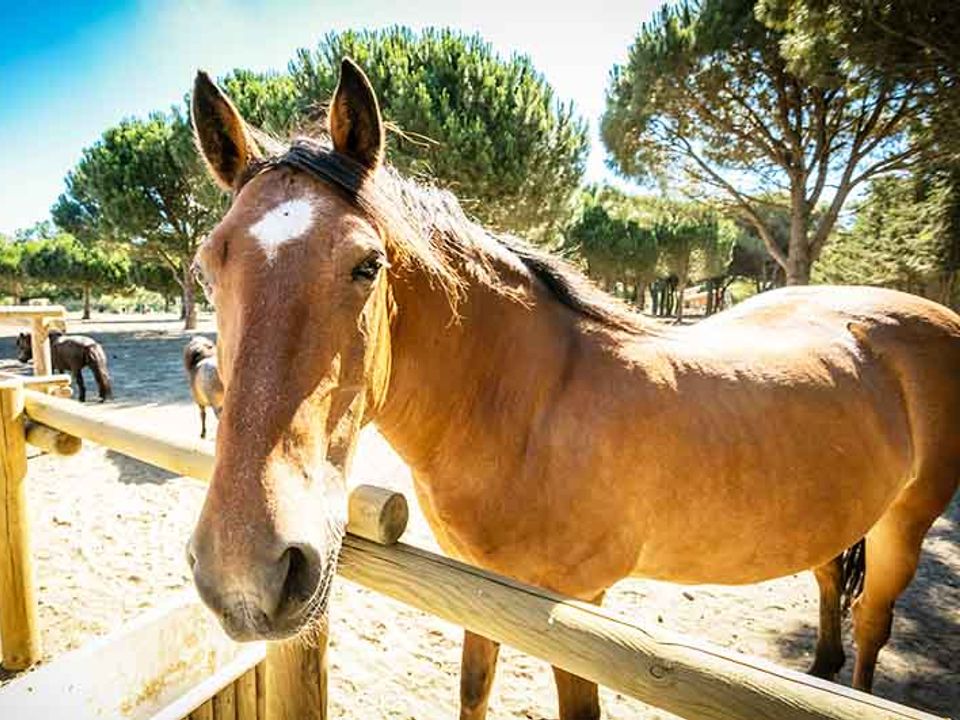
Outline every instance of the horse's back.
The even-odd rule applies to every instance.
[[[756,340],[754,351],[761,353],[769,346],[775,348],[784,343],[795,344],[797,363],[811,360],[823,363],[848,352],[860,373],[869,373],[875,368],[895,374],[914,423],[932,415],[945,424],[960,404],[960,315],[940,304],[915,295],[881,288],[860,287],[809,286],[777,290],[757,296],[731,310],[701,324],[702,337],[720,337],[733,344],[741,334]]]
[[[91,353],[97,353],[102,356],[102,363],[105,364],[106,358],[101,345],[95,340],[89,336],[68,334],[57,334],[51,333],[50,340],[53,365],[58,368],[64,368],[75,371],[82,367],[91,363]]]
[[[906,400],[916,393],[938,395],[960,404],[960,316],[942,305],[915,295],[881,288],[837,286],[805,286],[779,289],[758,295],[689,329],[679,337],[683,343],[716,359],[721,363],[734,364],[761,375],[796,368],[796,383],[815,369],[829,372],[850,368],[866,388],[874,372],[895,373]]]
[[[873,288],[808,287],[772,291],[695,326],[678,331],[662,344],[672,394],[658,412],[656,426],[645,427],[645,445],[664,469],[652,484],[670,487],[669,480],[691,466],[709,468],[712,493],[682,499],[689,516],[676,521],[698,545],[724,549],[716,555],[704,551],[702,568],[678,545],[676,528],[649,534],[636,573],[689,582],[748,582],[808,567],[828,559],[863,535],[918,477],[930,483],[934,495],[950,497],[960,475],[960,442],[951,422],[960,409],[960,317],[940,305],[912,295]],[[778,549],[753,560],[751,544],[737,545],[736,527],[751,527],[756,541]],[[817,518],[822,532],[808,534],[810,518]],[[803,536],[791,540],[787,528],[797,529]],[[935,478],[925,468],[936,468]]]
[[[91,337],[83,335],[66,334],[62,335],[55,335],[51,334],[51,346],[65,348],[80,350],[97,347],[101,347],[99,343]]]
[[[798,286],[778,289],[756,295],[729,310],[709,318],[694,328],[709,329],[720,326],[730,328],[734,326],[753,327],[770,331],[780,329],[796,331],[816,327],[841,329],[851,322],[887,327],[894,326],[911,336],[919,330],[923,332],[933,331],[960,338],[960,316],[942,305],[919,296],[894,290],[864,286]]]

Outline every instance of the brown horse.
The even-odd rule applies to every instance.
[[[217,311],[221,366],[226,392],[213,477],[188,553],[199,593],[236,639],[289,637],[323,616],[346,514],[344,481],[360,427],[373,421],[413,470],[419,501],[443,549],[470,563],[582,599],[596,601],[621,578],[639,576],[685,583],[752,583],[813,568],[821,590],[821,623],[814,672],[832,677],[845,660],[839,631],[843,552],[865,537],[866,581],[853,607],[857,650],[854,685],[869,690],[878,653],[889,637],[894,602],[915,573],[923,536],[955,492],[960,472],[960,316],[920,297],[880,289],[821,287],[774,290],[691,328],[664,328],[627,312],[552,257],[470,223],[450,195],[406,181],[382,164],[384,134],[375,94],[359,68],[345,60],[329,113],[329,141],[299,140],[279,151],[251,129],[206,75],[197,75],[192,117],[200,146],[215,179],[234,194],[232,206],[196,258]],[[466,632],[461,682],[462,718],[483,718],[499,649],[494,642]],[[599,717],[596,686],[556,668],[561,719]]]
[[[91,337],[79,335],[67,335],[51,332],[49,336],[51,351],[51,364],[54,372],[69,372],[77,386],[79,402],[86,402],[86,389],[82,372],[84,367],[90,367],[97,385],[101,402],[111,399],[113,393],[112,384],[107,365],[107,357],[101,345]],[[19,333],[17,340],[18,361],[25,363],[33,359],[30,333]]]
[[[195,335],[184,348],[184,366],[192,396],[199,409],[201,422],[201,438],[206,438],[206,408],[210,407],[218,419],[222,408],[224,392],[217,365],[215,344],[207,338]]]

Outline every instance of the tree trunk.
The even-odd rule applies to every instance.
[[[806,252],[795,254],[791,251],[788,261],[788,266],[786,274],[786,286],[805,285],[809,284],[810,280],[811,263]]]
[[[163,294],[164,309],[164,313],[168,313],[170,311],[171,299],[169,293],[165,292]]]
[[[196,328],[197,322],[197,316],[195,300],[195,287],[194,280],[189,263],[184,263],[183,268],[183,306],[182,310],[183,314],[184,326],[185,330],[192,330]]]
[[[91,317],[91,289],[89,284],[85,284],[83,288],[83,293],[84,303],[82,320],[89,320]]]
[[[791,194],[791,220],[786,272],[786,282],[788,286],[809,284],[812,263],[814,259],[811,255],[809,231],[809,212],[805,195],[805,189],[802,182],[795,180]]]
[[[645,310],[646,302],[646,284],[642,282],[638,281],[636,287],[636,301],[639,311],[642,312]]]
[[[682,321],[683,317],[683,302],[687,281],[686,276],[679,278],[676,291],[676,320],[678,323]]]

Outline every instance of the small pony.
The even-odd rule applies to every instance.
[[[51,332],[49,336],[51,351],[51,361],[54,372],[69,372],[77,386],[80,402],[86,402],[86,390],[82,373],[83,367],[89,367],[92,371],[98,387],[101,403],[113,397],[112,382],[108,371],[106,354],[100,344],[89,336],[75,335],[67,335]],[[29,333],[19,333],[17,340],[18,361],[25,363],[33,359],[31,337]]]
[[[199,408],[201,421],[201,438],[206,438],[206,408],[211,407],[215,415],[219,418],[223,403],[224,391],[217,365],[215,344],[205,337],[195,335],[184,349],[184,364],[193,398]]]

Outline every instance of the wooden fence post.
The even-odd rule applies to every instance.
[[[41,376],[51,375],[51,349],[48,334],[47,320],[41,317],[31,319],[31,339],[33,358],[34,375]]]
[[[8,670],[24,670],[40,659],[40,642],[38,629],[36,596],[30,552],[28,511],[25,494],[25,481],[27,465],[24,420],[24,389],[20,380],[2,380],[0,384],[0,643],[2,647],[2,666]]]
[[[265,677],[266,681],[266,720],[327,720],[327,670],[326,653],[328,637],[324,634],[311,640],[309,646],[305,641],[297,639],[281,642],[271,642],[267,644]]]

